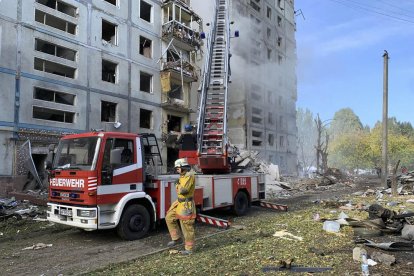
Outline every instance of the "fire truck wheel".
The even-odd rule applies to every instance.
[[[239,191],[236,195],[234,200],[234,204],[233,209],[234,213],[238,216],[242,216],[246,214],[248,210],[249,206],[249,201],[246,193],[241,191]]]
[[[117,230],[118,234],[122,239],[129,240],[134,240],[142,238],[146,235],[150,228],[150,215],[148,211],[144,206],[140,205],[130,205],[124,212],[119,223]]]

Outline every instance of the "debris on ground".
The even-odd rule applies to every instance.
[[[52,244],[39,243],[35,244],[31,246],[21,249],[23,250],[37,250],[49,247],[51,247],[54,245]]]
[[[37,218],[40,216],[45,216],[45,211],[40,210],[38,206],[32,205],[29,201],[25,200],[21,201],[17,200],[13,197],[9,198],[0,198],[0,221],[4,221],[10,218],[14,218],[18,220],[29,218]]]
[[[296,236],[290,233],[285,230],[280,230],[282,231],[278,231],[273,234],[274,237],[278,237],[284,239],[292,241],[303,241],[303,238],[298,236]]]

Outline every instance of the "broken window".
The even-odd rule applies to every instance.
[[[253,130],[252,133],[252,145],[255,146],[261,146],[262,144],[261,138],[262,136],[262,132]]]
[[[168,50],[167,53],[167,61],[177,61],[181,58],[180,57],[176,52],[172,50]]]
[[[262,110],[259,108],[253,107],[252,110],[252,122],[254,123],[261,124],[262,122]]]
[[[272,11],[270,7],[267,7],[267,11],[266,15],[267,13],[267,18],[271,19],[272,13]]]
[[[140,18],[148,22],[151,22],[151,19],[152,5],[142,0],[140,2]]]
[[[102,81],[104,81],[112,83],[116,83],[117,81],[117,64],[107,60],[102,60]]]
[[[271,29],[269,28],[267,28],[267,38],[270,39],[271,35]]]
[[[117,25],[104,20],[102,20],[102,41],[113,45],[118,45],[118,41],[117,37],[118,27]]]
[[[76,69],[68,66],[45,60],[38,58],[34,57],[34,69],[37,70],[57,75],[74,79],[75,77]]]
[[[75,61],[76,56],[77,52],[73,50],[64,47],[36,38],[35,41],[35,50],[58,57],[73,61]]]
[[[68,123],[73,123],[74,121],[74,112],[70,112],[66,111],[58,110],[47,108],[35,106],[33,106],[33,118],[38,119],[53,121]]]
[[[179,100],[183,100],[183,90],[181,84],[171,83],[171,90],[168,95],[169,95],[170,98],[179,99]]]
[[[77,13],[77,8],[62,1],[56,0],[36,0],[37,3],[44,5],[50,8],[54,9],[58,11],[66,14],[73,17],[76,17]]]
[[[268,134],[268,144],[271,146],[275,145],[274,144],[274,135],[272,134]]]
[[[115,6],[118,6],[118,0],[104,0],[104,1],[109,3]]]
[[[167,130],[169,133],[170,131],[181,132],[181,126],[182,118],[177,116],[168,115],[168,119]]]
[[[114,103],[105,101],[101,101],[101,121],[104,122],[114,122],[116,121],[116,117],[117,103]]]
[[[250,6],[255,10],[260,13],[260,0],[250,0]]]
[[[148,58],[152,58],[152,41],[149,39],[142,36],[140,36],[139,41],[139,54],[140,54]]]
[[[57,17],[53,16],[42,11],[36,9],[35,12],[35,21],[46,25],[60,30],[66,32],[70,34],[76,35],[76,24],[69,22]]]
[[[140,109],[140,128],[152,129],[152,111],[144,109]]]
[[[268,48],[267,51],[267,59],[270,60],[271,60],[272,50]]]
[[[277,40],[277,45],[280,47],[282,43],[282,37],[279,36]]]
[[[70,94],[64,93],[37,87],[34,87],[33,96],[34,100],[35,99],[63,104],[70,105],[74,105],[75,97],[77,96]]]
[[[140,72],[140,91],[146,92],[148,93],[152,93],[152,75],[149,74],[144,72]]]
[[[277,18],[277,23],[280,28],[282,25],[282,19],[279,15]]]

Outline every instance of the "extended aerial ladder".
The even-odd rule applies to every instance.
[[[229,78],[230,36],[230,27],[228,7],[228,0],[217,0],[216,13],[212,23],[210,32],[207,38],[207,48],[201,88],[201,94],[199,110],[197,135],[198,145],[199,166],[203,173],[226,173],[230,172],[230,166],[227,151],[228,144],[227,137],[227,98]]]

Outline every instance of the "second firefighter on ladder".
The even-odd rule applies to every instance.
[[[196,210],[194,201],[195,181],[194,172],[191,171],[191,168],[186,159],[182,158],[175,161],[175,167],[180,176],[175,186],[178,198],[171,206],[166,215],[166,222],[172,241],[168,242],[168,246],[174,246],[180,242],[180,238],[178,221],[180,221],[181,230],[184,237],[185,246],[185,250],[180,252],[183,254],[191,254],[193,249],[195,237],[194,225],[196,216]]]

